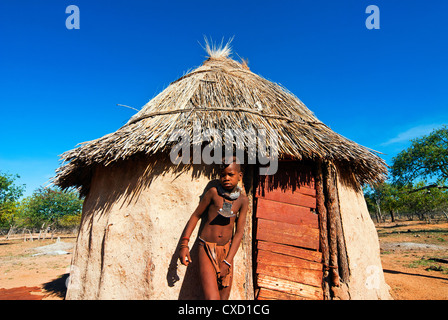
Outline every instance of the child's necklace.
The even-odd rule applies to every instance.
[[[235,200],[240,196],[241,192],[241,188],[238,186],[237,185],[233,192],[229,192],[224,189],[221,185],[218,185],[217,190],[219,195],[229,200]]]
[[[240,196],[241,190],[238,186],[236,187],[234,191],[230,193],[225,191],[223,187],[220,184],[217,189],[218,190],[218,194],[223,197],[223,204],[222,208],[218,210],[218,214],[219,214],[224,217],[229,218],[236,216],[231,209],[232,209],[232,205],[234,200],[235,200]],[[231,200],[230,202],[226,202],[226,199]]]

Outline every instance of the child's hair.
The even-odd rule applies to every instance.
[[[230,165],[234,163],[236,164],[238,172],[242,172],[242,168],[241,164],[239,164],[236,160],[238,159],[234,156],[227,158],[227,161],[225,157],[222,158],[222,163],[220,167],[220,169],[221,171],[228,167]],[[228,161],[228,160],[232,160],[230,161]],[[225,163],[228,162],[230,163]]]

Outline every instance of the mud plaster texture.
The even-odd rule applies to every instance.
[[[370,217],[362,190],[354,181],[349,173],[338,174],[338,186],[339,204],[349,266],[350,275],[348,283],[348,290],[351,300],[390,300],[389,287],[385,281],[380,256],[380,251],[378,237],[374,224]]]

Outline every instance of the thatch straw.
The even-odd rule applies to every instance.
[[[93,141],[83,143],[78,147],[61,155],[62,163],[53,182],[63,188],[72,186],[81,187],[89,185],[90,171],[94,165],[106,165],[139,154],[154,154],[160,152],[169,152],[174,143],[168,140],[176,129],[186,129],[192,137],[193,123],[198,121],[203,128],[213,128],[223,132],[227,129],[265,129],[268,137],[277,134],[280,156],[298,159],[327,159],[351,168],[360,183],[375,183],[383,180],[387,172],[385,162],[374,152],[334,132],[320,121],[315,116],[298,98],[281,86],[265,79],[248,70],[247,66],[228,58],[230,48],[226,45],[225,50],[208,50],[210,56],[201,66],[173,82],[163,91],[150,101],[122,127],[116,131]]]

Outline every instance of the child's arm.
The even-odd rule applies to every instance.
[[[182,235],[180,246],[179,256],[181,263],[187,266],[191,262],[191,259],[188,246],[188,242],[191,235],[203,213],[207,208],[211,202],[213,190],[213,189],[208,190],[200,202],[198,206],[191,216],[186,226]]]
[[[230,264],[233,265],[233,259],[237,252],[241,242],[244,232],[248,207],[248,198],[245,196],[242,200],[242,204],[240,210],[239,215],[236,226],[236,231],[232,240],[231,246],[229,250],[229,252],[225,260]],[[224,272],[225,275],[228,272]],[[225,266],[222,267],[226,268]]]

